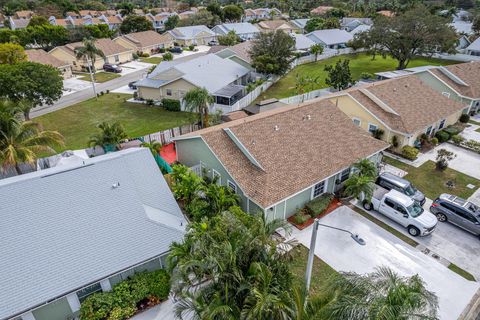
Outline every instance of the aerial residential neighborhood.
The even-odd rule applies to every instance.
[[[3,201],[0,207],[0,320],[191,320],[256,319],[381,320],[480,320],[480,4],[474,1],[401,2],[213,0],[85,1],[75,0],[0,0],[0,194]]]

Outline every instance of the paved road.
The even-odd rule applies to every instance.
[[[31,119],[51,112],[56,111],[80,102],[94,97],[93,88],[89,86],[89,88],[64,96],[52,105],[47,105],[36,108],[30,112]],[[131,82],[139,80],[145,77],[148,71],[148,67],[147,69],[140,70],[127,74],[104,83],[97,84],[96,87],[97,92],[109,90],[111,91],[126,85]],[[186,56],[175,59],[176,62],[182,62],[190,60],[206,54],[204,51],[199,53]]]

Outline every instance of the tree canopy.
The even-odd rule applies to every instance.
[[[164,25],[165,26],[165,30],[171,30],[175,28],[178,24],[180,19],[179,18],[177,15],[172,15],[171,17],[170,15]]]
[[[153,26],[151,22],[147,20],[144,16],[132,15],[128,15],[123,21],[120,27],[120,31],[125,34],[144,31],[152,30]]]
[[[217,38],[220,45],[231,46],[232,46],[240,42],[240,37],[236,34],[234,30],[230,30],[226,35],[219,35]]]
[[[278,30],[274,32],[270,32],[260,33],[256,39],[252,41],[252,45],[250,53],[253,62],[252,65],[259,73],[282,75],[286,73],[290,66],[290,62],[293,52],[295,46],[295,42],[290,35],[282,31]]]
[[[27,60],[27,56],[26,56],[24,48],[18,44],[10,43],[2,43],[4,44],[0,44],[0,64],[13,64]]]
[[[397,69],[402,69],[406,68],[410,60],[418,55],[427,54],[432,54],[438,51],[443,52],[451,53],[455,52],[457,37],[452,27],[448,26],[448,20],[442,17],[432,14],[424,7],[417,7],[390,18],[381,16],[376,19],[374,25],[369,31],[358,34],[352,42],[353,46],[365,48],[375,53],[379,53],[384,56],[389,55],[398,61]]]
[[[309,20],[308,20],[305,26],[305,31],[308,33],[316,30],[329,29],[333,29],[338,28],[340,27],[340,23],[338,19],[339,18],[327,18],[315,17]]]
[[[231,22],[235,22],[240,21],[243,14],[243,9],[236,5],[232,4],[230,5],[226,5],[223,9],[223,17],[225,21]]]
[[[338,90],[343,90],[347,88],[351,85],[353,81],[350,70],[349,65],[349,59],[343,60],[338,60],[335,65],[336,66],[330,65],[326,65],[323,69],[329,73],[325,81],[327,85],[328,85]]]

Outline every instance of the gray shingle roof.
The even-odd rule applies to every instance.
[[[241,22],[243,23],[226,23],[219,25],[218,25],[211,30],[221,34],[227,34],[228,32],[233,30],[237,35],[250,34],[255,33],[259,33],[260,31],[257,27],[250,23],[246,22]]]
[[[144,148],[135,148],[85,160],[84,165],[58,167],[6,179],[0,181],[0,192],[2,199],[0,210],[0,261],[0,319],[5,319],[50,300],[166,252],[172,241],[181,241],[183,232],[180,222],[184,221],[180,210],[148,149]],[[116,183],[121,184],[117,189],[112,186]],[[156,222],[151,220],[154,214]],[[150,220],[145,212],[149,212]]]
[[[189,26],[173,28],[175,29],[168,31],[175,39],[194,39],[199,34],[203,32],[207,33],[211,36],[215,36],[215,33],[206,26],[204,25],[198,25],[194,26]]]
[[[312,40],[318,43],[317,39],[321,41],[327,45],[331,45],[347,43],[349,41],[353,39],[353,36],[344,30],[336,29],[325,29],[323,30],[317,30],[310,33],[305,36],[309,37]]]

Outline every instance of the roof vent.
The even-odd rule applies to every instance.
[[[116,189],[120,187],[120,183],[118,182],[113,184],[112,185],[112,189]]]
[[[279,131],[279,126],[277,125],[274,126],[274,131]]]

